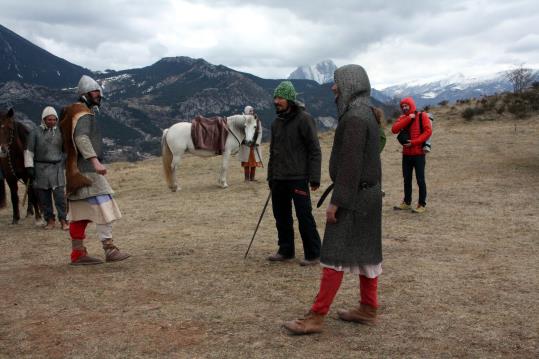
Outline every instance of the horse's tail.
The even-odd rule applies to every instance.
[[[0,208],[4,208],[6,205],[6,195],[5,182],[3,178],[1,179],[0,180],[1,181],[0,188]],[[1,172],[1,168],[0,170]]]
[[[165,129],[163,132],[161,143],[162,157],[162,161],[165,179],[169,188],[173,188],[173,176],[171,164],[172,164],[173,155],[168,145],[166,138],[167,133],[169,129]]]

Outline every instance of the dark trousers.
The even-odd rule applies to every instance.
[[[45,221],[49,221],[50,219],[54,219],[54,213],[52,199],[54,196],[54,202],[57,212],[58,220],[66,220],[66,208],[65,191],[65,187],[61,186],[54,189],[50,189],[46,190],[42,189],[37,189],[38,194],[41,207]]]
[[[316,227],[316,223],[312,214],[312,208],[309,189],[309,185],[307,180],[274,180],[272,188],[272,206],[278,233],[278,242],[279,248],[278,253],[286,257],[295,257],[294,236],[292,209],[292,202],[293,202],[299,226],[299,230],[303,244],[305,259],[310,260],[315,259],[320,257],[321,240]]]
[[[421,155],[417,156],[402,156],[402,169],[404,180],[404,202],[407,204],[411,204],[412,198],[412,179],[413,171],[415,168],[416,179],[419,189],[419,197],[418,204],[422,206],[426,206],[427,191],[425,177],[425,171],[426,159],[425,155]]]

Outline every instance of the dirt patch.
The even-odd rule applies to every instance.
[[[539,117],[521,121],[489,121],[465,123],[444,108],[435,110],[433,151],[427,158],[428,211],[423,216],[391,209],[402,200],[401,154],[396,140],[390,136],[383,157],[383,188],[386,193],[383,209],[384,272],[380,279],[381,321],[377,327],[366,327],[338,321],[335,309],[355,305],[358,299],[358,279],[347,275],[328,317],[324,334],[306,337],[291,337],[282,330],[281,323],[306,313],[318,290],[320,268],[298,266],[302,251],[297,231],[297,260],[284,264],[269,263],[264,258],[276,250],[276,232],[270,205],[247,259],[242,259],[268,193],[264,170],[257,171],[258,182],[244,184],[241,166],[232,159],[228,190],[216,187],[220,158],[203,159],[186,156],[179,171],[180,192],[169,193],[163,180],[160,158],[134,164],[120,163],[110,164],[110,178],[124,218],[113,226],[116,244],[134,256],[124,262],[84,268],[68,267],[70,243],[66,232],[39,230],[27,219],[17,226],[10,225],[11,211],[0,210],[0,357],[119,357],[240,358],[356,357],[538,357],[539,289],[539,206]],[[321,134],[323,154],[323,187],[329,184],[327,169],[332,133]],[[93,228],[90,224],[86,244],[91,255],[104,257]],[[314,210],[320,233],[324,230],[324,209]],[[313,194],[313,203],[319,199],[320,191]]]

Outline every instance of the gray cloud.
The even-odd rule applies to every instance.
[[[439,1],[413,0],[409,1],[343,0],[332,6],[327,1],[209,0],[98,0],[82,3],[65,0],[49,1],[45,7],[29,0],[4,0],[0,23],[56,55],[93,70],[118,69],[147,66],[165,56],[180,56],[201,57],[212,63],[224,65],[264,77],[286,77],[295,67],[331,58],[339,65],[347,63],[360,63],[366,67],[374,84],[384,85],[459,72],[471,75],[478,71],[498,71],[501,67],[524,62],[529,66],[539,66],[539,15],[533,0],[501,1],[475,1],[471,0]]]

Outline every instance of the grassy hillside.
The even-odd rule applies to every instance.
[[[317,293],[320,268],[300,268],[301,242],[296,240],[298,260],[284,264],[269,263],[264,258],[276,250],[276,233],[271,207],[265,215],[248,259],[242,259],[268,192],[265,181],[245,184],[239,162],[231,161],[228,190],[216,186],[220,158],[203,159],[187,156],[178,171],[182,192],[168,192],[161,174],[160,159],[110,165],[109,178],[124,216],[113,228],[117,245],[134,255],[125,262],[77,269],[67,265],[70,245],[66,232],[36,229],[28,218],[19,226],[10,226],[11,210],[0,210],[0,357],[52,357],[302,358],[357,357],[398,358],[425,357],[537,357],[539,290],[539,214],[539,115],[520,120],[516,129],[512,115],[507,114],[494,121],[466,121],[460,117],[467,104],[432,109],[436,117],[432,152],[427,158],[428,211],[423,216],[391,209],[402,197],[401,153],[396,138],[389,136],[383,155],[383,229],[384,271],[380,280],[380,324],[372,328],[338,321],[335,310],[358,303],[358,279],[347,274],[328,317],[324,333],[307,337],[290,337],[279,327],[283,321],[293,319],[307,311]],[[329,184],[327,170],[332,133],[321,134],[323,153],[323,187]],[[103,256],[91,225],[86,243],[90,253]],[[324,228],[324,209],[313,210],[321,234]],[[313,194],[313,204],[321,196],[320,190]],[[262,180],[266,175],[263,170],[256,175]]]

